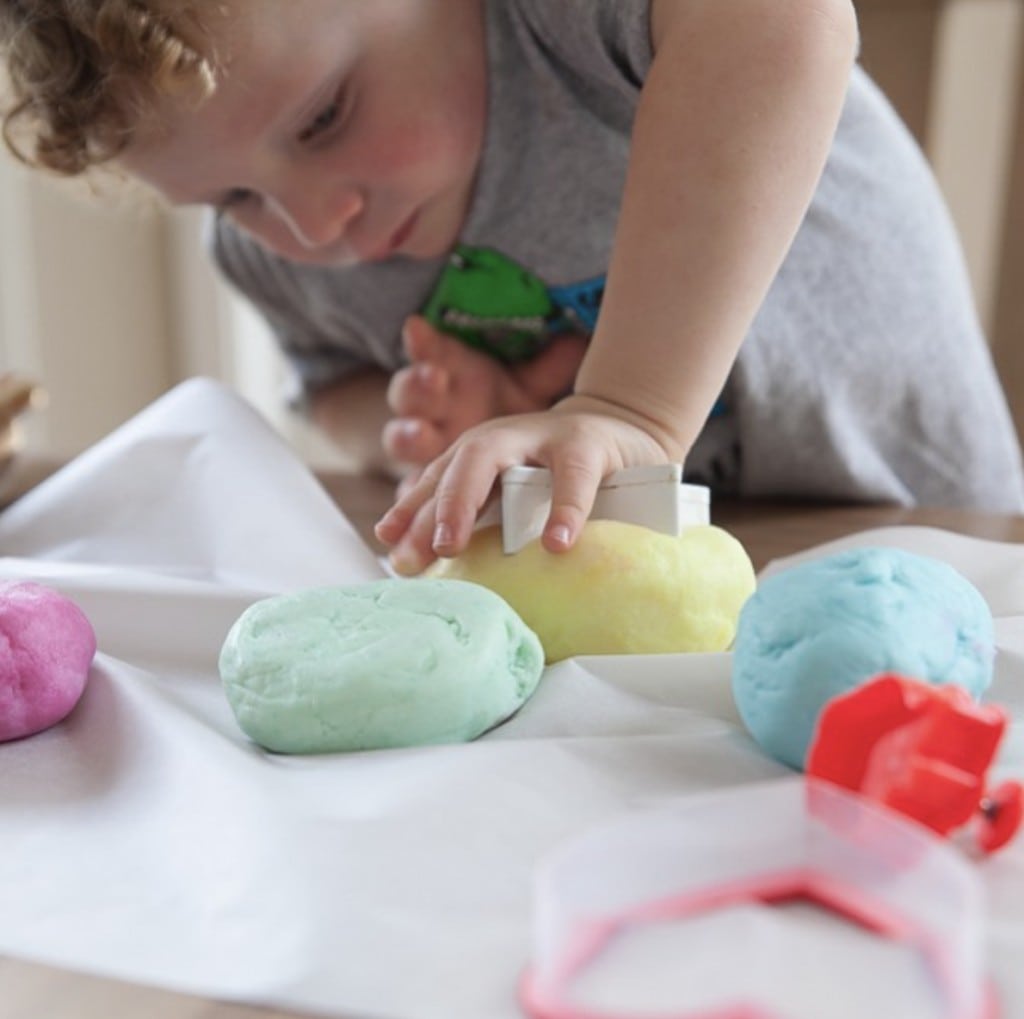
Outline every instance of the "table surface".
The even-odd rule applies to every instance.
[[[882,526],[907,525],[933,526],[988,539],[1009,542],[1024,542],[1024,517],[999,516],[970,511],[939,509],[906,509],[897,507],[718,501],[712,507],[713,521],[733,533],[746,547],[758,570],[771,560],[856,532]],[[0,1019],[109,1019],[113,1016],[144,1016],[148,1019],[294,1019],[300,1014],[218,1002],[71,972],[10,958],[0,958]],[[371,532],[372,524],[387,506],[393,486],[381,479],[333,474],[322,479],[325,487],[363,537],[378,549]],[[36,481],[45,471],[30,472]]]

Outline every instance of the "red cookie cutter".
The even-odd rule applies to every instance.
[[[988,854],[1007,844],[1020,827],[1024,813],[1024,792],[1019,782],[1007,781],[987,790],[986,775],[1008,722],[1004,711],[995,705],[977,705],[966,691],[954,685],[933,685],[887,672],[830,701],[822,711],[806,767],[807,774],[833,782],[917,820],[943,836],[964,827],[977,848]]]

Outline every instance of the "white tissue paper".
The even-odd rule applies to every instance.
[[[0,578],[39,580],[75,598],[96,627],[100,649],[83,700],[65,722],[35,737],[0,745],[0,953],[201,995],[359,1019],[512,1019],[520,1014],[516,987],[530,956],[531,875],[542,856],[589,827],[684,796],[790,774],[762,754],[745,733],[731,699],[728,654],[577,659],[549,668],[536,695],[513,719],[470,745],[291,758],[265,753],[243,737],[230,712],[216,672],[220,644],[233,620],[250,602],[273,592],[382,577],[380,564],[293,454],[242,401],[214,382],[192,381],[175,390],[0,515]],[[1024,718],[1024,549],[925,529],[899,528],[862,534],[828,547],[889,543],[950,561],[984,592],[996,615],[1000,652],[992,699]],[[990,894],[987,958],[1007,1016],[1024,1014],[1024,839],[978,867]],[[1024,747],[1018,720],[1004,745],[999,776],[1024,776]],[[838,1015],[812,997],[807,1015]],[[756,839],[739,818],[735,837]]]

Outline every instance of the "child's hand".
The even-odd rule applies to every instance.
[[[552,472],[552,507],[541,541],[549,552],[565,551],[573,544],[587,518],[602,479],[613,471],[628,466],[659,463],[680,459],[639,416],[592,398],[572,395],[548,411],[497,419],[469,429],[425,469],[376,525],[377,538],[392,548],[390,559],[397,573],[417,574],[439,555],[455,556],[466,546],[480,510],[485,506],[503,469],[522,464],[547,466]]]
[[[572,335],[557,337],[531,361],[511,366],[438,331],[418,315],[409,319],[402,337],[411,364],[395,374],[388,391],[388,402],[394,417],[385,428],[382,441],[387,455],[398,462],[421,468],[439,456],[467,429],[496,417],[545,409],[571,388],[586,347],[585,337]]]

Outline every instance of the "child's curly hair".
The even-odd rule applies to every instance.
[[[0,53],[6,66],[11,93],[2,112],[4,140],[19,161],[72,177],[116,157],[130,143],[139,123],[158,100],[170,94],[205,99],[216,87],[217,63],[208,32],[208,20],[221,6],[212,0],[0,0]]]

